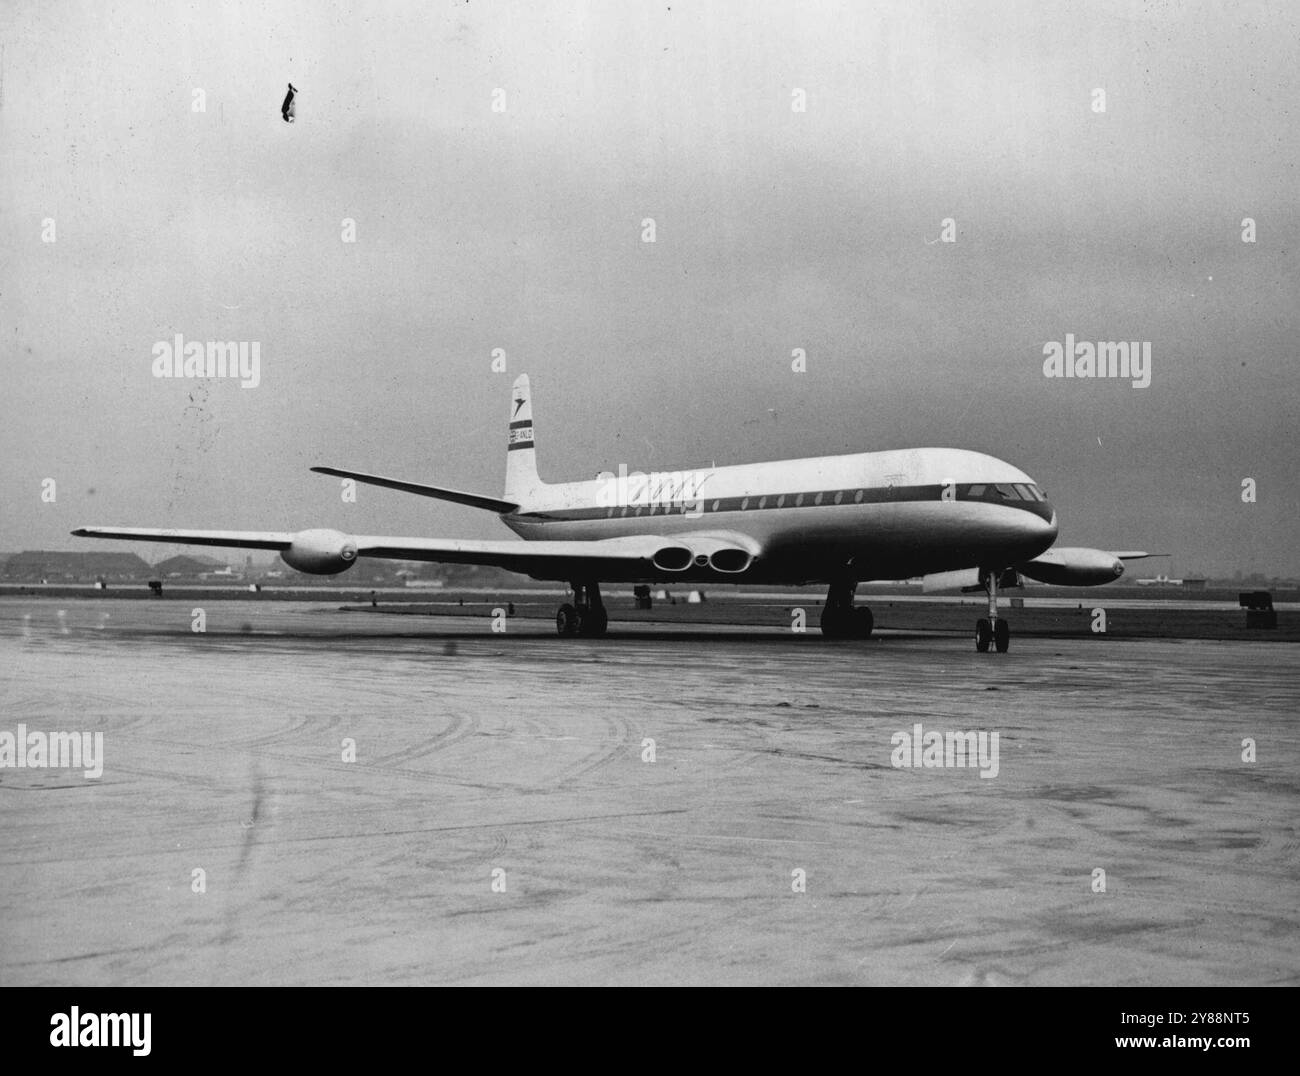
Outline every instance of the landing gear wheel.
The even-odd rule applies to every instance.
[[[598,583],[576,580],[570,584],[574,597],[571,603],[567,602],[560,607],[556,615],[557,632],[563,636],[599,637],[605,635],[608,625],[608,614],[602,602]]]
[[[873,615],[867,607],[853,607],[847,608],[823,607],[820,619],[820,628],[823,635],[828,638],[838,639],[849,638],[866,638],[871,635],[874,625]]]
[[[989,619],[981,618],[977,620],[976,631],[976,647],[977,651],[983,653],[988,652],[993,635]]]
[[[826,600],[820,615],[820,626],[823,636],[830,639],[867,638],[871,635],[874,625],[874,617],[866,606],[858,607],[853,604],[853,594],[857,584],[854,580],[840,577],[830,583]]]
[[[556,619],[557,633],[562,636],[569,636],[577,634],[579,626],[579,617],[577,611],[572,604],[565,603],[560,606],[557,612]]]
[[[837,638],[842,637],[843,631],[842,619],[835,608],[825,605],[820,613],[819,624],[822,635],[827,638]]]
[[[608,624],[608,615],[603,607],[598,607],[579,612],[578,634],[591,637],[603,636],[606,632]]]
[[[826,638],[837,639],[852,638],[856,633],[856,620],[852,609],[829,607],[824,607],[820,617],[820,628],[822,633]]]
[[[874,625],[874,618],[870,609],[865,607],[856,607],[853,611],[853,624],[855,637],[868,638],[872,633]]]
[[[1008,650],[1010,634],[1008,621],[999,618],[993,625],[993,639],[996,652],[1005,654]]]

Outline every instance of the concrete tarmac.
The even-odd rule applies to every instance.
[[[68,767],[0,767],[0,984],[754,984],[1295,984],[1300,981],[1300,678],[1300,649],[1293,643],[1015,638],[1009,655],[977,654],[967,637],[887,632],[866,642],[831,642],[774,628],[636,624],[600,640],[560,640],[547,620],[511,620],[496,634],[489,619],[377,616],[300,603],[207,602],[201,627],[188,603],[0,600],[0,731],[103,733],[103,776],[93,780]],[[896,768],[893,738],[920,723],[925,731],[998,733],[997,776],[970,767]]]

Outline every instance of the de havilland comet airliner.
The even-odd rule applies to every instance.
[[[609,623],[599,583],[708,583],[828,586],[819,626],[828,638],[864,638],[872,632],[873,614],[852,600],[858,582],[923,577],[925,591],[984,591],[989,615],[976,621],[976,649],[1007,651],[1010,626],[998,614],[998,588],[1019,585],[1021,576],[1056,585],[1088,586],[1111,582],[1123,575],[1125,561],[1149,554],[1052,547],[1058,531],[1056,510],[1026,473],[994,457],[960,449],[922,448],[797,459],[650,474],[603,474],[590,481],[546,483],[538,475],[529,383],[525,374],[512,387],[504,495],[498,498],[328,467],[311,468],[316,472],[492,511],[524,541],[349,535],[329,529],[277,532],[81,527],[71,533],[83,537],[276,550],[288,566],[310,574],[337,574],[350,569],[359,557],[490,565],[571,586],[574,597],[558,609],[556,621],[560,635],[603,636]]]

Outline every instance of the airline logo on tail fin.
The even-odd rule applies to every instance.
[[[522,374],[514,383],[511,398],[511,408],[509,428],[508,451],[534,448],[534,437],[529,394],[529,386],[527,376]]]

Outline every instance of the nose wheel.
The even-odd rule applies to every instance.
[[[982,618],[977,621],[976,630],[976,650],[982,653],[988,652],[991,643],[997,653],[1004,653],[1008,651],[1010,636],[1009,623],[1004,619],[990,620],[986,618]]]
[[[975,641],[977,651],[981,653],[989,652],[990,642],[997,653],[1005,653],[1009,650],[1010,632],[1009,623],[998,616],[998,572],[988,571],[985,575],[984,584],[988,597],[988,617],[977,620]]]

